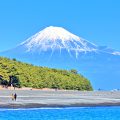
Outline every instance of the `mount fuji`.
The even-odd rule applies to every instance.
[[[99,46],[92,43],[88,41],[69,32],[63,28],[61,27],[55,27],[51,26],[46,28],[29,38],[25,41],[20,44],[16,47],[14,48],[0,53],[1,56],[9,57],[11,58],[15,58],[21,61],[27,62],[32,64],[54,68],[67,69],[77,69],[79,73],[81,73],[85,76],[90,80],[92,84],[94,89],[105,89],[103,90],[112,89],[119,89],[120,87],[120,58],[120,52],[110,48],[106,46]]]

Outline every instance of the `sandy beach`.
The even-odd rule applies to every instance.
[[[71,91],[53,90],[31,90],[27,89],[29,90],[0,90],[0,107],[3,108],[31,108],[48,107],[73,107],[88,106],[120,106],[120,92],[118,91],[93,91],[87,92],[75,91]],[[11,94],[17,93],[17,99],[16,101],[12,101]]]

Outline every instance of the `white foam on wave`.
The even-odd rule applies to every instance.
[[[40,108],[15,108],[17,109],[13,108],[1,108],[0,111],[20,111],[24,110],[22,111],[26,110],[24,111],[29,110],[45,110],[43,109],[47,110],[49,110],[53,109],[51,110],[58,109],[78,109],[83,108],[81,109],[88,108],[92,108],[90,107],[42,107]]]

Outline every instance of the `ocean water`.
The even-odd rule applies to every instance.
[[[120,107],[74,107],[72,108],[51,108],[29,109],[0,109],[0,120],[120,120]]]

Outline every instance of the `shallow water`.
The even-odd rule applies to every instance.
[[[0,120],[120,120],[120,107],[74,107],[72,108],[51,108],[29,109],[0,109]]]

